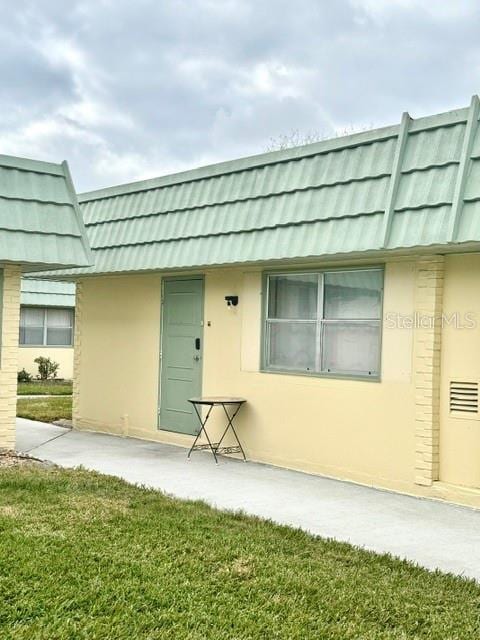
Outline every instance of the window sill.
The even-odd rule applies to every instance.
[[[291,370],[275,369],[261,368],[260,373],[288,376],[298,376],[306,378],[318,378],[340,380],[347,380],[363,382],[381,383],[381,375],[376,375],[368,376],[357,374],[326,373],[322,372],[306,372]]]
[[[19,348],[26,348],[41,349],[39,348],[46,349],[72,349],[74,345],[46,345],[42,344],[38,345],[34,345],[28,344],[30,345],[19,344]]]

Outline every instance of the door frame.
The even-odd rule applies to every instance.
[[[201,367],[200,384],[200,396],[203,388],[203,365],[204,343],[204,330],[205,286],[205,278],[204,274],[191,274],[193,275],[165,276],[161,276],[160,320],[159,358],[158,377],[157,408],[157,430],[172,433],[176,433],[179,435],[186,435],[161,426],[160,421],[160,416],[162,397],[162,379],[163,357],[164,316],[165,290],[165,283],[169,281],[184,281],[197,280],[201,281],[202,286],[201,305],[201,328],[202,354],[200,366]]]

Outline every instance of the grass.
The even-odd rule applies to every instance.
[[[18,383],[17,390],[18,395],[72,395],[72,381],[34,381],[29,383]]]
[[[42,398],[19,398],[17,401],[17,416],[33,420],[44,422],[52,422],[61,419],[71,419],[72,415],[72,397],[50,396]]]
[[[3,640],[188,640],[251,640],[264,639],[307,640],[373,640],[388,639],[469,640],[480,637],[480,586],[470,581],[417,568],[405,562],[359,550],[342,543],[315,538],[304,533],[256,519],[214,511],[202,503],[184,503],[143,488],[132,487],[120,480],[85,471],[20,467],[0,471],[0,635]]]

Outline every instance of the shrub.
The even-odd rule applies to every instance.
[[[17,381],[20,383],[27,383],[32,381],[33,378],[34,377],[23,368],[22,370],[17,373]]]
[[[33,361],[38,364],[39,378],[44,381],[56,378],[57,372],[59,367],[59,363],[53,361],[49,358],[44,357],[40,356]]]

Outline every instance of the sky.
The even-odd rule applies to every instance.
[[[468,105],[472,94],[480,92],[480,2],[476,0],[73,0],[0,0],[0,153],[58,162],[67,159],[78,192],[161,175],[264,151],[276,140],[294,131],[328,137],[339,133],[398,123],[404,110],[414,118]]]

